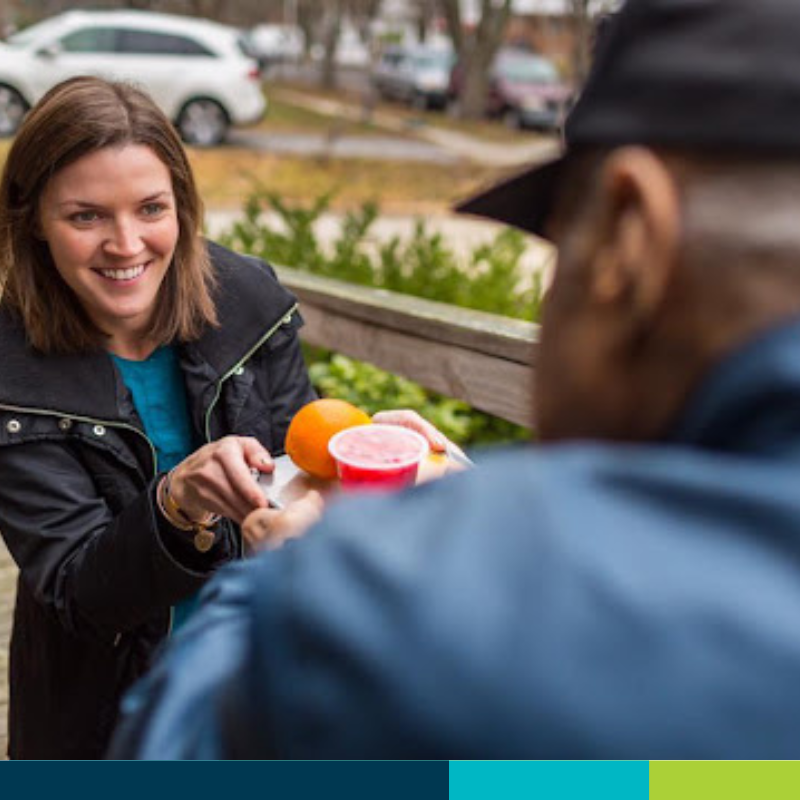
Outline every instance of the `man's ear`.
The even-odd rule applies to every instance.
[[[595,216],[594,255],[592,259],[591,292],[597,302],[620,304],[634,323],[647,324],[657,313],[676,265],[680,241],[680,201],[675,180],[661,158],[648,148],[631,146],[617,149],[607,159],[601,172],[598,196],[599,209]]]

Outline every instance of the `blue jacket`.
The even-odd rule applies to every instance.
[[[641,446],[578,444],[506,451],[484,460],[476,470],[390,497],[341,500],[306,538],[223,571],[205,590],[206,604],[137,691],[130,695],[110,756],[150,758],[522,758],[609,759],[800,758],[800,323],[764,335],[718,365],[698,389],[667,441]]]

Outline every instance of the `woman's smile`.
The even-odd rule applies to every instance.
[[[117,284],[131,285],[145,273],[152,261],[150,261],[129,267],[100,268],[96,270],[103,278]]]

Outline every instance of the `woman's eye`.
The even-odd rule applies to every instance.
[[[87,211],[78,212],[70,216],[71,221],[79,223],[89,223],[93,222],[99,218],[99,214],[95,211]]]
[[[152,203],[148,203],[143,206],[143,213],[147,216],[156,216],[162,213],[166,208],[165,204],[154,202]]]

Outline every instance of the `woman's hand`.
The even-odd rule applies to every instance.
[[[246,542],[252,550],[275,549],[282,545],[287,539],[299,537],[320,518],[324,507],[324,499],[318,491],[310,490],[299,499],[290,503],[283,509],[259,508],[251,512],[242,522],[242,534]]]
[[[411,429],[422,435],[428,442],[433,451],[441,453],[446,452],[448,439],[433,425],[416,412],[411,410],[401,409],[399,410],[388,410],[378,412],[372,416],[372,421],[376,423],[397,425]]]
[[[218,514],[228,518],[239,524],[255,509],[264,508],[268,502],[252,475],[251,470],[256,469],[261,472],[270,472],[275,468],[271,456],[256,438],[228,436],[203,446],[185,459],[173,470],[170,485],[170,495],[187,517],[193,520],[201,520],[211,514]]]

